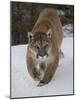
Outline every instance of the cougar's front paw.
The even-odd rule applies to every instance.
[[[41,82],[36,86],[42,87],[40,86],[44,86],[44,83],[42,82]]]

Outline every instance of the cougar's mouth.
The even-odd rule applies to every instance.
[[[43,56],[44,57],[38,56],[37,60],[38,58],[38,63],[43,63],[47,60],[48,56],[47,55]]]

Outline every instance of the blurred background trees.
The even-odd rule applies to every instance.
[[[63,26],[67,24],[73,24],[74,20],[74,6],[70,5],[59,5],[55,4],[57,5],[51,4],[46,4],[34,3],[18,2],[11,2],[11,45],[26,44],[28,41],[27,36],[27,32],[32,30],[33,27],[38,17],[40,12],[41,12],[42,9],[47,8],[55,8],[59,10],[61,14],[60,15],[60,19]]]

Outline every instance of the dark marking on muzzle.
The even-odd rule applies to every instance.
[[[40,55],[42,57],[47,56],[48,58],[48,54],[45,49],[39,49],[37,55],[37,59]]]

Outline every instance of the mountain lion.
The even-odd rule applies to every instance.
[[[59,60],[59,54],[61,51],[61,44],[63,39],[63,35],[62,26],[58,15],[57,10],[56,10],[52,8],[47,8],[45,9],[41,12],[39,17],[33,28],[31,32],[28,32],[28,39],[27,56],[27,68],[29,73],[34,80],[39,80],[39,82],[38,86],[42,86],[48,83],[52,78],[58,66]]]

